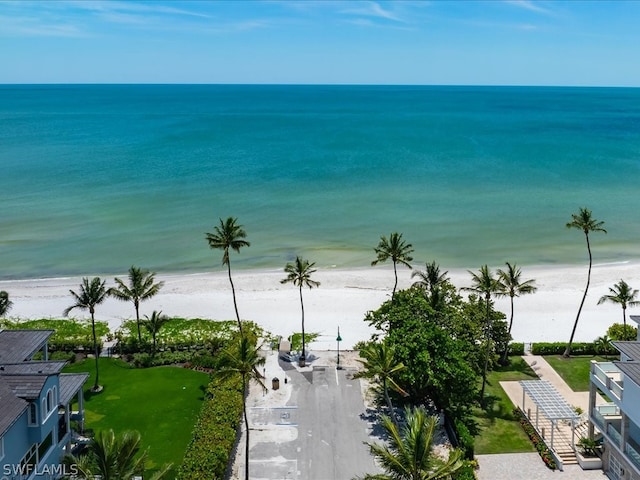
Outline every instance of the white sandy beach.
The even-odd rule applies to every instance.
[[[319,270],[313,277],[322,283],[320,288],[303,290],[306,318],[306,332],[320,332],[318,340],[311,345],[311,349],[322,350],[335,349],[338,326],[342,337],[341,349],[350,349],[358,341],[368,339],[373,332],[363,320],[365,313],[376,308],[389,297],[393,286],[393,271],[389,265],[347,270]],[[568,340],[586,281],[587,265],[581,266],[523,267],[523,279],[535,278],[538,289],[537,293],[516,299],[514,326],[512,332],[515,341],[531,342]],[[157,279],[165,281],[165,286],[157,296],[141,304],[141,314],[149,314],[154,310],[162,310],[166,315],[190,318],[235,319],[230,287],[225,269],[211,273],[168,275],[157,275]],[[300,329],[300,304],[297,288],[290,284],[283,285],[279,282],[285,276],[282,270],[233,271],[240,316],[255,321],[272,333],[285,337]],[[611,324],[622,320],[621,307],[613,304],[597,305],[598,299],[621,278],[636,288],[640,288],[640,264],[636,263],[594,265],[589,293],[583,309],[574,341],[590,341],[604,334]],[[69,289],[77,290],[82,280],[78,278],[68,278],[0,281],[0,290],[7,290],[14,305],[8,317],[24,319],[61,317],[64,309],[72,303]],[[123,319],[133,318],[135,314],[131,303],[109,299],[96,308],[96,319],[108,321],[112,330],[117,329]],[[470,276],[465,269],[450,269],[449,276],[456,287],[470,286]],[[399,288],[405,288],[412,283],[409,269],[399,267]],[[498,299],[495,306],[509,317],[509,299]],[[76,311],[75,318],[88,318],[88,313]],[[630,308],[627,313],[640,314],[640,308]],[[113,278],[107,278],[107,285],[113,286]],[[125,271],[118,277],[127,278]]]

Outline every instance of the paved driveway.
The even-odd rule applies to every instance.
[[[371,426],[368,421],[362,396],[360,381],[352,378],[352,370],[338,370],[333,366],[314,365],[300,371],[287,364],[280,364],[285,370],[292,393],[286,405],[250,408],[252,431],[266,430],[270,435],[255,435],[259,439],[252,446],[250,452],[250,473],[253,480],[269,479],[324,480],[346,480],[358,475],[379,472],[364,442],[370,441]]]
[[[593,471],[584,471],[577,465],[566,465],[563,471],[552,471],[543,464],[538,453],[514,453],[512,454],[478,455],[476,457],[479,463],[479,468],[477,472],[478,480],[587,480],[591,479],[606,480],[606,477],[601,470]]]

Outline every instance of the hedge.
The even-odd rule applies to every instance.
[[[520,342],[513,342],[509,344],[509,350],[508,355],[513,356],[523,356],[525,352],[524,351],[524,343]]]
[[[92,328],[90,320],[65,319],[38,319],[36,320],[16,321],[4,320],[0,321],[0,328],[9,329],[39,329],[54,330],[54,332],[48,341],[48,349],[50,353],[55,352],[82,352],[93,353],[93,345]],[[109,328],[107,323],[102,321],[96,321],[95,324],[99,350],[102,349],[101,337],[109,335]]]
[[[237,432],[241,419],[244,399],[240,379],[234,379],[223,382],[212,381],[207,388],[207,397],[202,407],[192,435],[192,439],[186,450],[183,462],[177,476],[177,480],[219,480],[223,479],[233,451]]]
[[[567,342],[541,342],[532,344],[532,355],[562,355],[567,347]],[[571,351],[572,355],[595,355],[601,353],[596,351],[593,343],[582,342],[584,343],[573,342],[572,344]]]

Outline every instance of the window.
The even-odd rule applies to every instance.
[[[4,449],[4,437],[1,437],[0,440],[0,460],[2,460],[3,459],[5,454]]]
[[[52,409],[54,404],[53,399],[53,393],[51,389],[50,388],[47,392],[47,413],[49,413]]]
[[[37,406],[35,402],[30,402],[29,405],[28,417],[28,421],[29,425],[37,425],[38,420],[37,419]]]

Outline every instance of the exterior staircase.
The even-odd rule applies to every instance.
[[[555,451],[556,455],[560,458],[564,466],[565,465],[574,465],[578,464],[576,456],[574,451],[570,450],[564,450],[562,451]]]

